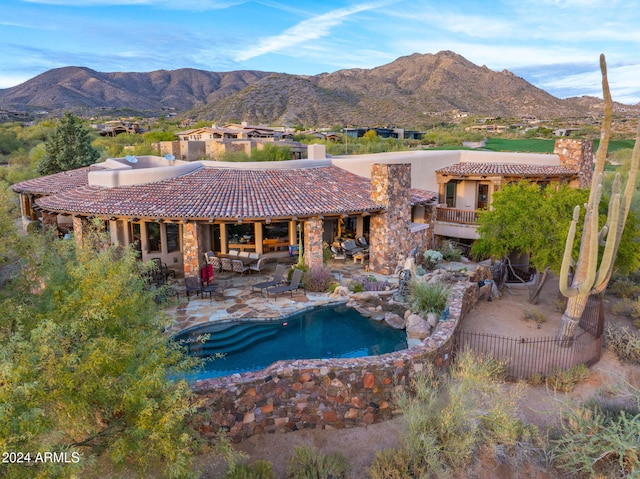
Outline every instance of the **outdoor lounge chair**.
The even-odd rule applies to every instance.
[[[354,254],[364,251],[364,248],[360,247],[358,247],[354,239],[349,239],[344,241],[341,245],[344,252],[347,257],[352,258]]]
[[[295,269],[293,272],[290,283],[285,285],[280,286],[276,286],[266,289],[267,293],[267,297],[272,293],[275,299],[279,293],[290,292],[292,298],[293,296],[293,292],[301,287],[300,283],[302,278],[303,271],[299,269]]]
[[[262,294],[262,290],[271,287],[278,286],[283,282],[283,278],[288,268],[285,264],[277,264],[274,275],[271,279],[252,285],[252,292],[259,290]]]
[[[343,252],[339,251],[337,247],[332,245],[330,249],[331,249],[333,259],[338,260],[346,260],[346,256]]]

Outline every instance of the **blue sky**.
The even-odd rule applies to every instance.
[[[52,68],[67,66],[85,66],[101,72],[170,70],[186,67],[219,72],[246,69],[313,75],[348,68],[371,68],[388,63],[401,56],[452,50],[474,63],[498,71],[506,69],[560,98],[584,95],[602,96],[598,60],[600,52],[606,54],[613,99],[628,104],[640,103],[640,0],[483,0],[471,1],[393,0],[253,1],[231,0],[1,0],[0,14],[0,89],[14,86]]]

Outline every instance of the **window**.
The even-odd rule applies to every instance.
[[[489,186],[488,184],[478,184],[477,209],[483,209],[487,208],[488,204],[488,200]]]
[[[167,246],[167,251],[170,253],[175,252],[180,250],[179,233],[179,225],[169,223],[165,225],[166,230]]]
[[[161,251],[161,245],[160,224],[153,222],[147,222],[146,225],[147,242],[148,248],[148,252],[157,252]]]
[[[452,208],[456,206],[457,184],[457,180],[453,180],[446,183],[445,188],[445,202],[447,206]]]

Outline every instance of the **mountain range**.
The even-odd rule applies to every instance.
[[[144,116],[157,116],[170,111],[199,120],[217,122],[246,121],[254,124],[305,125],[309,126],[352,125],[395,125],[417,127],[430,124],[453,111],[492,117],[518,117],[531,116],[545,119],[594,116],[602,111],[601,100],[591,97],[559,99],[506,70],[496,72],[484,66],[477,66],[456,53],[444,51],[435,54],[417,54],[401,57],[388,64],[370,69],[347,69],[311,76],[243,70],[220,73],[193,69],[162,70],[144,73],[128,72],[104,73],[83,67],[66,67],[49,70],[15,87],[0,90],[0,108],[22,111],[46,110],[51,113],[70,111],[79,114],[95,114],[103,109]],[[621,109],[640,110],[640,106],[617,105]]]

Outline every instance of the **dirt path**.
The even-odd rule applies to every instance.
[[[254,436],[234,446],[249,455],[250,461],[261,459],[272,462],[277,478],[286,477],[286,459],[291,456],[294,447],[299,445],[314,446],[328,453],[339,451],[347,457],[352,468],[351,479],[363,479],[367,477],[366,471],[377,451],[398,445],[403,425],[402,417],[393,420],[365,427],[339,430],[306,430],[283,434]],[[529,305],[527,290],[523,287],[504,288],[502,297],[489,302],[483,299],[467,316],[461,326],[467,330],[479,331],[508,336],[554,336],[560,323],[561,314],[557,309],[557,281],[552,279],[547,284],[542,294],[540,304],[536,306]],[[570,393],[555,394],[544,387],[525,386],[522,392],[519,413],[526,422],[536,424],[543,429],[557,424],[562,410],[597,394],[608,395],[616,394],[617,386],[625,381],[640,387],[640,368],[621,363],[613,354],[605,350],[600,361],[592,367],[589,379]],[[490,457],[477,462],[473,475],[476,479],[502,478],[555,478],[553,474],[530,465],[517,471],[497,463]],[[222,476],[225,466],[203,455],[195,461],[204,478],[216,478]],[[524,309],[537,309],[545,315],[546,319],[539,329],[536,322],[523,319]],[[606,320],[621,321],[625,319],[612,316],[606,305],[605,314]],[[507,384],[507,388],[514,388],[514,384]]]

